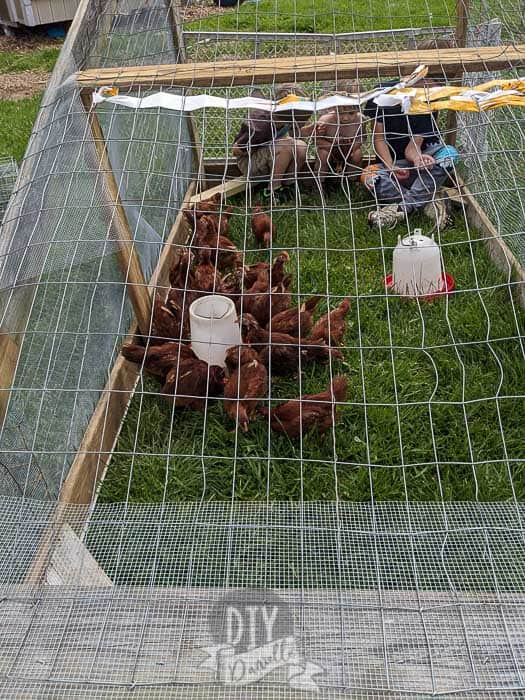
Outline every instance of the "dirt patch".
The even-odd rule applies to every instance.
[[[20,100],[34,95],[45,90],[51,74],[41,71],[25,71],[25,72],[14,74],[0,74],[0,100]]]
[[[0,32],[0,52],[14,52],[22,54],[31,52],[39,49],[55,47],[61,47],[63,40],[52,38],[38,32],[30,33],[23,30],[16,29],[13,36],[8,36]]]
[[[191,5],[188,4],[185,8],[181,10],[181,13],[183,21],[188,22],[206,18],[212,16],[225,14],[234,12],[236,8],[225,8],[219,7],[213,4],[207,5],[203,5],[199,4]]]

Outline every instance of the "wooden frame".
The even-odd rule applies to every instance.
[[[468,28],[469,0],[457,0],[456,5],[456,24],[455,39],[457,47],[465,47],[467,38]],[[457,139],[457,114],[453,111],[449,111],[447,118],[447,143],[455,146]],[[462,78],[462,72],[458,77]]]
[[[408,72],[423,62],[431,68],[442,67],[452,75],[459,71],[496,70],[525,64],[525,46],[509,46],[446,50],[387,52],[341,56],[326,56],[252,60],[233,62],[201,63],[87,70],[76,75],[99,160],[101,175],[105,180],[115,212],[115,221],[120,243],[119,255],[137,320],[129,331],[128,340],[132,340],[138,332],[148,335],[151,313],[151,292],[158,286],[168,287],[168,274],[177,246],[185,243],[188,231],[182,209],[201,199],[205,195],[197,193],[199,183],[194,180],[190,185],[151,279],[146,283],[135,248],[132,234],[119,193],[101,126],[90,99],[88,88],[111,84],[122,88],[144,86],[150,89],[156,85],[202,86],[219,85],[242,85],[286,80],[333,79],[335,72],[340,77],[374,77]],[[140,369],[119,355],[85,432],[78,451],[60,492],[55,513],[42,538],[27,579],[31,583],[43,582],[53,561],[53,550],[67,542],[68,551],[76,557],[84,545],[76,541],[67,528],[67,504],[93,504],[98,485],[105,473],[140,373]],[[491,256],[498,268],[507,272],[510,279],[525,283],[525,273],[467,187],[460,183],[468,214],[486,238]],[[198,160],[198,177],[204,179],[206,173],[195,122],[190,114],[189,121]],[[176,5],[171,0],[170,8],[174,39],[184,53]],[[214,172],[225,172],[233,164],[227,160],[213,162]],[[238,183],[230,183],[230,187],[244,189],[245,183],[240,177]],[[89,567],[96,580],[99,574],[91,561]],[[525,287],[521,288],[520,300],[525,306]],[[109,585],[101,574],[101,585]]]
[[[81,99],[87,114],[88,121],[98,156],[100,173],[106,184],[105,190],[109,193],[108,203],[113,206],[115,211],[114,222],[118,237],[118,257],[128,293],[142,334],[147,336],[149,332],[151,316],[151,300],[134,241],[134,239],[120,195],[119,190],[110,161],[104,136],[95,108],[90,102],[87,94],[83,93]]]
[[[520,305],[525,309],[525,271],[517,258],[512,252],[471,191],[461,180],[459,190],[464,199],[466,205],[467,215],[471,222],[485,237],[490,257],[497,269],[508,276],[508,280],[514,283],[517,298]]]
[[[77,72],[74,79],[81,88],[95,88],[108,85],[122,89],[132,89],[140,87],[151,89],[162,86],[200,87],[250,85],[295,81],[330,80],[337,74],[339,78],[355,78],[406,75],[422,64],[428,66],[430,71],[441,71],[445,74],[455,76],[458,72],[489,71],[525,66],[525,45],[508,45],[495,47],[461,48],[360,53],[349,55],[324,55],[318,56],[253,59],[234,61],[218,61],[214,63],[195,63],[98,69],[93,69]]]

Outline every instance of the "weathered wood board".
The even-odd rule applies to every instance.
[[[323,671],[315,677],[325,698],[329,689],[350,696],[360,690],[426,694],[458,693],[458,697],[467,697],[467,690],[494,688],[522,690],[525,667],[525,595],[452,592],[446,593],[419,591],[305,590],[278,590],[278,595],[289,604],[295,637],[304,660],[319,665]],[[37,589],[22,586],[5,589],[2,601],[3,623],[0,629],[0,670],[10,683],[40,681],[45,685],[58,681],[81,688],[100,683],[109,688],[122,685],[139,690],[141,686],[171,688],[184,686],[187,694],[207,688],[213,698],[220,687],[215,671],[201,667],[208,655],[205,649],[217,643],[208,624],[215,602],[225,594],[225,589],[202,588],[110,587],[45,587]],[[286,676],[281,668],[274,677],[274,690],[287,688]]]
[[[45,576],[45,582],[49,585],[71,585],[96,586],[112,586],[112,580],[107,576],[70,526],[66,523],[61,528],[57,543],[53,549]]]
[[[156,86],[172,86],[193,87],[251,85],[295,81],[332,80],[336,74],[339,79],[407,75],[421,64],[428,66],[430,71],[439,71],[447,75],[454,75],[459,72],[490,71],[525,66],[525,45],[510,45],[508,46],[358,53],[352,54],[307,56],[219,61],[214,62],[93,69],[77,72],[75,78],[80,87],[91,88],[109,85],[123,89],[145,87],[150,90]]]

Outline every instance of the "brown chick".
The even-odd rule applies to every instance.
[[[193,254],[188,251],[181,255],[177,255],[169,273],[169,279],[171,287],[183,289],[186,288],[194,289],[194,279],[191,271],[191,267],[193,260]]]
[[[160,297],[156,294],[153,305],[153,314],[151,328],[150,345],[162,345],[168,340],[179,339],[181,332],[181,320],[168,305],[164,303]]]
[[[209,213],[213,213],[217,212],[220,206],[220,195],[216,195],[213,197],[198,203],[193,207],[189,209],[184,209],[183,213],[187,221],[195,228],[196,222],[199,219],[203,216]]]
[[[171,368],[183,359],[195,359],[195,355],[189,346],[172,342],[146,347],[135,344],[129,344],[122,346],[121,351],[123,355],[128,361],[142,365],[146,371],[153,375],[163,377],[168,373]]]
[[[203,411],[205,409],[207,397],[215,397],[223,393],[224,371],[222,367],[210,366],[202,360],[191,358],[183,359],[168,372],[161,392],[173,399],[176,407],[185,407]]]
[[[189,309],[193,301],[205,295],[205,292],[192,290],[177,289],[171,288],[165,306],[182,325],[182,331],[176,338],[184,341],[189,340],[190,329],[189,320]]]
[[[302,364],[315,361],[326,362],[330,359],[343,359],[342,354],[338,351],[327,347],[324,341],[318,341],[314,344],[310,341],[301,341],[297,338],[283,333],[271,333],[261,327],[252,315],[243,313],[241,322],[241,326],[247,342],[257,350],[261,361],[268,369],[271,360],[271,369],[273,374],[296,374],[299,368],[299,357]]]
[[[242,268],[236,268],[223,277],[219,289],[219,293],[226,295],[240,295],[242,290],[243,280],[243,272]]]
[[[290,308],[278,313],[273,316],[266,326],[266,329],[275,332],[285,333],[297,337],[305,338],[311,330],[313,323],[313,313],[322,296],[314,296],[306,301],[299,307]]]
[[[208,220],[212,227],[215,234],[227,236],[229,228],[229,221],[233,211],[233,207],[228,207],[221,210],[217,210],[216,212],[207,214]]]
[[[262,415],[269,416],[271,428],[277,432],[285,433],[289,438],[294,439],[314,428],[322,435],[334,425],[336,420],[337,408],[336,402],[340,403],[346,401],[346,396],[348,380],[346,376],[336,376],[327,390],[318,394],[304,395],[297,399],[289,401],[270,410],[265,407],[258,410]]]
[[[291,283],[291,275],[285,277],[285,266],[290,260],[290,256],[287,251],[284,251],[275,257],[271,270],[270,278],[272,286],[275,286],[282,283],[288,288]]]
[[[212,222],[208,216],[202,216],[198,221],[196,226],[194,240],[199,249],[209,248],[211,252],[211,261],[222,271],[231,267],[239,267],[242,263],[242,259],[238,250],[231,240],[225,236],[216,233]]]
[[[258,262],[251,265],[244,267],[244,285],[246,289],[249,289],[256,281],[261,274],[266,271],[269,275],[270,264],[266,262]]]
[[[252,314],[263,328],[271,317],[289,308],[291,301],[291,297],[288,291],[291,281],[291,276],[285,276],[284,266],[290,259],[289,254],[285,251],[275,258],[272,268],[262,267],[255,282],[248,290],[242,299],[238,299],[237,310]]]
[[[268,379],[266,367],[262,364],[256,351],[248,346],[234,346],[227,351],[226,358],[226,365],[231,372],[224,386],[224,409],[233,421],[237,422],[244,432],[248,431],[249,422],[255,415],[260,398],[266,396],[268,388]]]
[[[247,312],[253,316],[262,327],[267,325],[270,318],[289,308],[291,301],[291,295],[287,292],[282,283],[263,293],[258,293],[261,288],[264,288],[265,284],[264,280],[260,279],[253,286],[240,300],[238,311]]]
[[[215,266],[211,261],[211,251],[207,248],[200,249],[199,258],[199,263],[194,270],[195,286],[197,290],[208,292],[215,292],[219,289],[221,282],[221,277]]]
[[[340,344],[346,330],[346,323],[345,318],[350,308],[350,299],[344,299],[335,309],[321,317],[314,325],[309,337],[310,341],[324,340],[329,346],[336,346]]]
[[[264,212],[263,208],[259,203],[253,208],[251,222],[252,230],[256,239],[267,247],[271,246],[272,238],[275,234],[275,226],[272,222],[270,216]]]

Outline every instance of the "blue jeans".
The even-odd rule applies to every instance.
[[[398,203],[408,213],[421,208],[434,200],[438,189],[445,181],[452,171],[457,155],[453,157],[437,158],[435,163],[431,168],[418,170],[407,160],[403,159],[395,161],[395,166],[401,169],[408,169],[410,174],[408,179],[399,182],[393,173],[381,164],[374,174],[367,178],[366,187],[374,194],[379,202],[392,203]],[[444,148],[442,144],[438,144],[427,147],[422,153],[434,156]],[[452,148],[447,146],[447,150]]]

